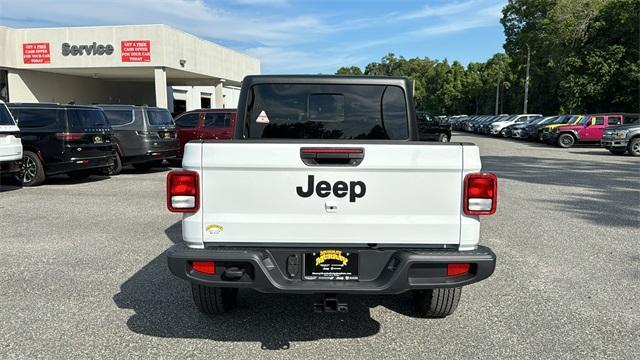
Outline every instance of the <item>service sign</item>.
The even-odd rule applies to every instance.
[[[125,40],[121,42],[121,56],[122,62],[151,62],[151,57],[150,40]]]
[[[50,43],[22,43],[23,51],[23,64],[50,64]]]

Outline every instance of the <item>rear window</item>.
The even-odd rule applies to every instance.
[[[173,118],[168,110],[155,110],[149,109],[151,110],[147,110],[148,120],[150,125],[173,125]]]
[[[123,109],[105,109],[104,112],[109,122],[113,126],[119,126],[127,124],[132,123],[134,119],[133,110]]]
[[[247,137],[256,139],[265,138],[313,139],[380,139],[403,140],[408,138],[408,118],[404,91],[400,87],[380,85],[260,84],[252,87],[248,95],[248,105],[245,116],[245,129]]]
[[[56,124],[58,118],[58,114],[60,110],[53,108],[21,108],[16,109],[15,113],[17,113],[16,119],[20,128],[33,128],[46,127],[51,125]]]
[[[15,125],[9,112],[5,105],[0,105],[0,125]]]
[[[205,113],[204,124],[204,128],[229,128],[231,125],[231,113]]]
[[[68,127],[68,131],[79,131],[108,128],[109,126],[107,119],[105,116],[103,111],[98,109],[67,109]]]

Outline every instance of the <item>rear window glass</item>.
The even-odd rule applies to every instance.
[[[402,140],[408,138],[408,118],[404,91],[400,87],[379,85],[261,84],[253,86],[250,90],[245,118],[245,133],[250,138],[328,139],[383,139]]]
[[[113,126],[118,126],[127,124],[132,123],[134,119],[133,114],[133,110],[121,109],[105,109],[104,112],[109,122]]]
[[[178,117],[175,121],[175,126],[181,128],[193,128],[197,127],[199,117],[199,113],[189,113]]]
[[[5,105],[0,105],[0,125],[15,125],[9,112]]]
[[[173,125],[173,118],[168,110],[147,110],[149,125]]]
[[[98,109],[67,109],[68,127],[69,131],[78,131],[109,128],[108,120],[105,116],[103,111]]]
[[[18,115],[16,119],[20,128],[29,128],[46,127],[52,125],[56,123],[58,118],[58,114],[60,110],[52,108],[42,108],[38,109],[34,108],[23,108],[16,111]]]
[[[231,125],[231,113],[205,113],[204,124],[204,128],[229,128]]]

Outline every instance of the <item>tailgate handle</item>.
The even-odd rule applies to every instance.
[[[300,156],[304,164],[308,166],[357,166],[364,160],[364,148],[346,148],[325,147],[321,148],[300,148]]]

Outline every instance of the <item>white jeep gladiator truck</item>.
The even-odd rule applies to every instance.
[[[235,140],[190,142],[185,146],[183,169],[170,172],[167,178],[167,205],[170,211],[183,212],[182,229],[183,240],[168,251],[168,264],[172,273],[191,282],[195,305],[207,315],[226,312],[235,306],[239,287],[267,293],[320,294],[321,300],[313,305],[317,311],[346,311],[348,306],[337,299],[338,294],[397,294],[413,290],[418,314],[428,317],[445,317],[455,310],[461,295],[461,287],[488,278],[494,272],[496,256],[490,249],[479,245],[480,216],[494,214],[497,203],[497,179],[493,174],[482,173],[478,147],[469,143],[418,142],[411,82],[406,78],[313,76],[249,76],[244,79],[240,96]]]

